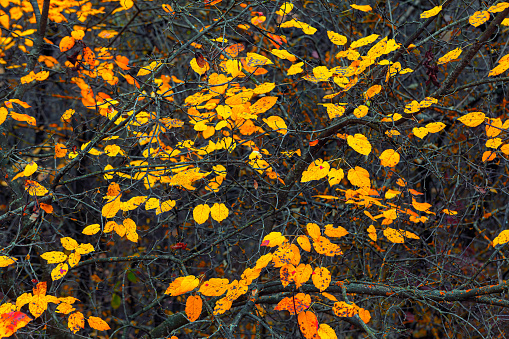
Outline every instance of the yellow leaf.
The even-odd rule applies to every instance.
[[[164,294],[168,294],[171,296],[177,296],[186,293],[195,289],[199,284],[200,280],[193,275],[191,275],[184,277],[180,277],[176,279],[172,282],[164,293]]]
[[[214,204],[210,210],[211,215],[212,219],[213,219],[218,222],[222,222],[224,220],[228,217],[229,211],[227,207],[223,203],[219,204],[220,203],[214,203]]]
[[[429,132],[427,128],[425,127],[414,127],[412,131],[415,136],[421,139],[425,137]]]
[[[0,267],[6,267],[12,264],[18,260],[18,259],[12,257],[6,256],[0,256]]]
[[[65,145],[60,143],[57,143],[55,146],[55,158],[61,158],[66,156],[67,150]]]
[[[320,324],[320,325],[317,332],[320,339],[337,339],[337,336],[334,330],[327,324]]]
[[[502,132],[503,126],[502,122],[500,118],[495,118],[497,119],[488,119],[486,127],[486,133],[487,137],[492,138],[497,136]]]
[[[267,93],[271,91],[275,88],[275,83],[266,82],[256,86],[253,91],[256,94],[263,94]]]
[[[372,11],[372,7],[369,5],[360,5],[352,4],[349,6],[360,11],[367,12]]]
[[[326,238],[322,236],[318,236],[320,237],[313,239],[313,247],[317,253],[332,257],[336,255],[342,255],[343,253],[338,245],[332,243]]]
[[[118,154],[123,155],[125,155],[125,153],[118,145],[114,144],[112,145],[107,145],[104,149],[105,154],[109,156],[110,157],[114,157],[118,155]]]
[[[313,223],[309,223],[306,225],[306,229],[308,234],[312,239],[316,239],[320,237],[321,236],[321,232],[320,228],[317,224]]]
[[[185,310],[187,316],[190,322],[192,322],[196,321],[199,317],[201,315],[203,302],[200,296],[196,295],[197,296],[190,296],[187,298]]]
[[[67,263],[60,263],[52,270],[51,275],[53,282],[62,278],[67,274],[69,268]]]
[[[400,160],[400,156],[398,152],[392,149],[388,149],[384,151],[383,151],[381,155],[379,157],[381,161],[381,165],[385,167],[392,167],[396,166],[399,162]]]
[[[193,58],[190,63],[191,67],[193,70],[194,71],[200,75],[205,74],[210,68],[209,62],[205,61],[205,65],[202,67],[199,66],[197,60],[196,62],[196,58]]]
[[[400,194],[401,194],[401,192],[396,190],[389,189],[385,194],[385,198],[387,199],[391,199],[396,196]]]
[[[489,20],[490,16],[489,12],[487,11],[478,11],[469,17],[469,22],[472,26],[477,27]]]
[[[71,268],[72,267],[76,266],[79,262],[81,258],[81,255],[78,253],[74,252],[70,254],[69,253],[68,262]]]
[[[250,112],[253,114],[259,114],[263,113],[267,111],[274,106],[277,100],[277,97],[267,96],[262,98],[257,101],[251,106],[250,107]]]
[[[326,290],[329,286],[331,281],[331,276],[330,272],[327,268],[323,267],[322,268],[318,267],[316,267],[312,275],[312,279],[314,286],[322,292]]]
[[[496,13],[501,12],[507,8],[508,6],[509,8],[509,3],[507,2],[502,2],[495,5],[492,5],[489,9],[488,7],[488,12],[492,13]]]
[[[120,197],[119,195],[117,198],[115,198],[109,202],[104,205],[101,212],[103,217],[107,218],[111,218],[115,216],[120,209],[121,206]]]
[[[447,63],[453,60],[457,59],[462,52],[462,50],[461,48],[457,48],[447,53],[436,61],[438,65]]]
[[[61,263],[67,260],[67,255],[62,252],[56,251],[49,251],[51,252],[46,252],[42,254],[41,253],[41,258],[47,260],[48,264],[59,263]]]
[[[358,314],[360,318],[365,322],[363,323],[369,323],[371,316],[369,311],[362,308],[358,308]]]
[[[328,116],[330,119],[334,119],[335,118],[340,117],[344,114],[345,110],[346,109],[342,106],[334,104],[328,103],[324,104],[320,104],[326,107]]]
[[[504,144],[500,149],[505,155],[509,155],[509,144]]]
[[[110,329],[110,327],[105,321],[98,317],[90,316],[89,316],[87,320],[90,327],[100,331],[105,331]]]
[[[316,337],[318,328],[318,321],[316,316],[313,312],[309,311],[303,311],[298,314],[298,319],[299,327],[302,333],[306,339],[311,339]]]
[[[8,114],[8,110],[4,107],[1,107],[0,110],[0,125],[4,123]]]
[[[291,27],[303,29],[302,30],[303,32],[308,35],[312,35],[316,33],[317,29],[312,27],[309,25],[303,22],[294,19],[281,23],[280,27],[283,28],[293,28]]]
[[[38,165],[34,162],[33,161],[28,164],[27,164],[25,168],[24,167],[23,175],[27,177],[31,175],[37,171],[38,167]]]
[[[435,16],[442,10],[442,6],[435,6],[435,7],[429,10],[422,13],[421,12],[420,18],[429,18]]]
[[[296,56],[283,49],[272,49],[271,52],[272,54],[281,59],[286,59],[292,62],[296,61],[297,60]]]
[[[494,138],[492,139],[488,139],[486,142],[486,147],[491,148],[497,149],[502,143],[502,139],[500,138]]]
[[[331,294],[326,292],[322,292],[321,295],[330,300],[333,301],[337,302],[338,300],[335,296]]]
[[[247,53],[246,62],[247,66],[252,67],[256,67],[273,64],[269,59],[261,55],[254,53]]]
[[[402,232],[399,231],[395,229],[388,227],[383,232],[384,235],[390,242],[395,243],[404,243],[404,238]]]
[[[340,183],[341,181],[344,177],[344,173],[343,169],[339,168],[339,169],[332,168],[329,170],[328,177],[328,181],[330,186],[332,186]]]
[[[429,133],[435,133],[439,132],[445,128],[446,126],[444,123],[440,122],[433,122],[435,123],[430,123],[426,124],[426,129],[427,129]]]
[[[327,34],[331,42],[336,45],[341,46],[347,43],[347,38],[344,36],[340,34],[336,33],[332,31],[327,31]]]
[[[304,62],[300,62],[296,64],[293,64],[287,71],[287,76],[289,76],[301,73],[303,70],[302,66],[304,65]]]
[[[143,204],[147,198],[146,196],[137,196],[135,197],[134,197],[125,202],[122,202],[121,205],[121,210],[124,211],[129,211],[133,210],[137,208]]]
[[[351,184],[360,187],[367,187],[367,188],[371,187],[371,185],[369,177],[369,172],[363,168],[356,165],[355,169],[349,169],[347,177]]]
[[[493,246],[495,246],[507,243],[508,241],[509,243],[509,230],[503,230],[493,241]]]
[[[442,212],[449,215],[456,215],[459,213],[456,211],[447,209],[443,209]]]
[[[332,224],[328,224],[325,226],[325,230],[324,232],[328,237],[332,237],[339,238],[349,234],[349,233],[346,229],[341,226],[339,226],[336,228],[334,228]]]
[[[356,134],[353,136],[349,135],[347,138],[347,142],[349,146],[353,148],[354,150],[363,155],[369,155],[371,151],[372,147],[370,143],[366,137],[362,134]]]
[[[285,122],[281,117],[277,116],[271,116],[262,120],[272,129],[284,135],[287,133],[287,126]]]
[[[134,4],[133,0],[120,0],[120,3],[122,7],[126,10],[130,9]]]
[[[357,118],[361,118],[367,115],[369,108],[363,104],[355,109],[353,113]]]
[[[290,13],[293,10],[294,6],[292,3],[286,2],[284,4],[280,6],[280,9],[275,13],[281,16],[283,16]]]
[[[315,78],[315,81],[326,81],[331,77],[333,73],[325,66],[318,66],[313,68],[313,74]]]
[[[157,70],[162,63],[158,61],[154,61],[149,64],[149,65],[142,68],[138,71],[137,76],[142,76],[147,75]],[[131,0],[127,0],[129,1]]]
[[[286,242],[286,238],[279,232],[271,232],[263,238],[261,245],[261,246],[265,246],[272,247],[278,246]]]
[[[318,159],[314,161],[314,162],[310,164],[306,170],[302,174],[301,182],[308,182],[314,180],[319,180],[327,176],[329,172],[330,166],[329,164],[321,159]]]
[[[73,109],[68,109],[62,114],[61,119],[61,121],[66,122],[70,122],[71,117],[72,117],[75,112],[75,110]]]
[[[132,242],[137,242],[138,240],[138,235],[136,231],[137,229],[137,227],[135,223],[132,219],[128,218],[123,221],[123,224],[126,230],[126,238]]]
[[[377,235],[375,227],[372,225],[370,225],[367,230],[369,236],[371,240],[376,241],[377,241]]]
[[[94,251],[94,246],[88,243],[86,244],[81,244],[75,249],[76,253],[78,253],[82,255],[87,254]]]
[[[199,224],[202,224],[209,218],[210,208],[207,204],[203,204],[196,206],[193,210],[193,217],[195,221]]]
[[[72,238],[68,237],[63,237],[65,238],[61,238],[61,243],[63,247],[67,250],[75,250],[79,245],[77,241]]]
[[[354,49],[370,44],[376,40],[376,39],[380,36],[376,34],[372,34],[368,36],[360,39],[351,43],[350,48],[353,49]]]
[[[498,65],[489,72],[488,76],[495,76],[500,74],[504,72],[508,69],[509,69],[509,63],[505,62],[507,63],[502,63]],[[507,19],[504,20],[509,20],[509,18]],[[508,24],[509,26],[509,23]]]
[[[295,269],[296,273],[294,274],[293,279],[295,282],[297,288],[300,288],[303,284],[307,282],[311,276],[313,272],[311,265],[302,263],[298,265]]]
[[[200,293],[206,296],[221,296],[227,291],[229,283],[228,279],[212,278],[207,281],[204,282],[201,286],[199,290]]]

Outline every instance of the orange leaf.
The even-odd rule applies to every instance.
[[[65,36],[60,42],[59,47],[60,47],[60,51],[63,52],[70,50],[74,45],[75,44],[75,40],[73,37],[69,36]]]
[[[28,122],[26,123],[32,126],[36,126],[36,119],[26,114],[21,114],[13,112],[10,113],[11,118],[17,121],[24,122]]]
[[[311,248],[311,245],[309,240],[307,236],[303,235],[302,235],[297,238],[297,242],[301,247],[301,248],[307,252],[310,252]]]
[[[317,334],[318,326],[318,321],[316,316],[313,312],[309,311],[304,311],[298,314],[298,321],[300,329],[305,338],[308,339],[314,338]]]
[[[29,317],[25,314],[21,312],[16,311],[12,312],[5,313],[0,316],[0,338],[12,336],[17,330],[27,325],[33,319]]]
[[[309,223],[306,225],[306,229],[308,234],[312,239],[316,239],[321,236],[321,232],[320,228],[317,224],[313,223]]]
[[[94,328],[94,329],[102,331],[108,330],[111,328],[110,327],[105,321],[98,317],[90,316],[87,320],[90,327]]]
[[[312,279],[313,283],[315,286],[317,288],[322,292],[328,288],[330,284],[331,280],[331,276],[330,272],[327,268],[323,267],[322,268],[318,267],[316,267],[312,275]]]
[[[293,264],[294,266],[299,264],[301,259],[300,252],[297,246],[293,244],[284,243],[274,252],[272,261],[273,261],[275,267],[277,268],[289,263]]]
[[[199,290],[200,293],[206,296],[220,296],[225,293],[228,288],[229,283],[228,279],[212,278],[207,281],[204,282],[201,286]]]
[[[382,153],[379,157],[381,161],[381,165],[387,167],[392,167],[396,166],[399,162],[400,160],[400,156],[398,152],[392,149],[388,149],[383,152]]]
[[[275,308],[275,310],[285,310],[289,311],[291,315],[304,311],[310,307],[311,303],[311,299],[310,295],[302,293],[298,293],[293,297],[286,297],[281,300]]]
[[[185,311],[188,318],[190,322],[193,322],[198,319],[202,311],[202,307],[203,303],[201,297],[197,295],[195,296],[190,296],[187,298]]]
[[[80,312],[75,312],[70,315],[68,319],[68,325],[69,329],[75,333],[79,331],[80,329],[84,328],[84,317],[82,313]]]
[[[328,239],[320,235],[317,239],[313,239],[313,246],[316,252],[328,256],[342,255],[343,254],[339,246],[330,242]]]
[[[290,264],[284,264],[280,269],[280,279],[283,286],[286,287],[293,281],[294,281],[294,277],[296,273],[296,269],[294,265]]]
[[[164,294],[168,294],[171,296],[177,296],[186,293],[195,289],[199,284],[200,280],[193,275],[191,275],[184,277],[180,277],[176,279],[172,282],[164,293]]]

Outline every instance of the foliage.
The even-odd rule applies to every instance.
[[[0,1],[0,96],[0,155],[3,192],[0,196],[0,264],[1,270],[0,337],[19,336],[71,338],[92,337],[179,338],[218,337],[332,338],[366,335],[370,338],[395,337],[507,337],[504,321],[509,305],[505,298],[509,263],[505,257],[509,233],[508,111],[509,93],[507,86],[509,23],[508,2],[465,4],[452,0],[431,8],[415,3],[372,2],[359,4],[342,2],[212,1],[90,1]]]

